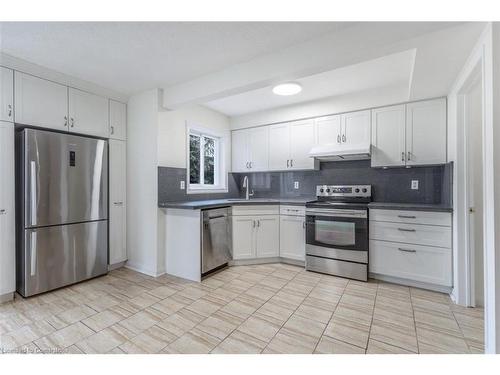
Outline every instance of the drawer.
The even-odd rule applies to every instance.
[[[445,212],[414,211],[413,211],[396,210],[370,209],[370,221],[396,222],[431,225],[447,226],[451,227],[452,220],[451,213]]]
[[[280,215],[300,216],[305,216],[305,206],[285,205],[281,205],[280,208]]]
[[[373,273],[444,286],[448,287],[452,285],[452,256],[451,249],[414,245],[402,244],[375,240],[371,240],[369,253],[369,271]]]
[[[379,240],[430,246],[434,246],[447,248],[451,248],[451,227],[425,225],[382,222],[370,221],[369,228],[369,238],[375,240]]]
[[[232,207],[232,216],[251,215],[279,215],[279,205],[236,205]]]

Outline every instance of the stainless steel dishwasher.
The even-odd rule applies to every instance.
[[[223,267],[231,260],[232,249],[230,221],[230,207],[210,209],[202,210],[201,268],[202,277],[211,272]]]

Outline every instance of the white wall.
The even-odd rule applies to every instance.
[[[158,90],[151,90],[132,96],[129,100],[127,108],[127,205],[127,227],[128,267],[150,275],[156,276],[164,271],[164,264],[158,250],[158,217],[157,194],[158,187],[157,176],[158,156],[157,152],[158,132]]]
[[[393,104],[401,102],[408,101],[408,87],[390,87],[382,89],[369,90],[352,94],[328,98],[274,109],[233,117],[230,120],[232,130],[287,121],[321,116],[364,109]]]
[[[228,117],[218,112],[199,105],[189,105],[174,111],[163,111],[158,113],[158,165],[168,167],[186,168],[186,123],[200,127],[213,130],[224,135],[225,139],[225,143],[224,147],[226,156],[226,165],[229,167],[231,158],[230,125]]]

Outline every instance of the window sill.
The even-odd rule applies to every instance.
[[[212,189],[202,188],[188,188],[186,191],[187,194],[206,194],[215,193],[213,194],[222,193],[228,193],[228,189],[226,188],[216,188]]]

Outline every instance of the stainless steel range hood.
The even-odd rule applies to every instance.
[[[311,157],[321,161],[334,161],[357,160],[363,160],[371,158],[371,144],[350,145],[352,146],[343,145],[339,145],[338,143],[333,143],[331,144],[321,145],[313,147],[308,155]]]

